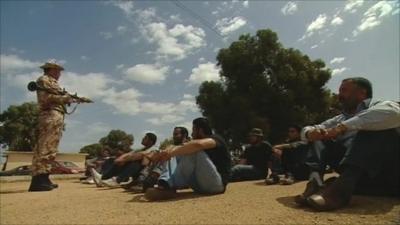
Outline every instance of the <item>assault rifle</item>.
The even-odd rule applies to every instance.
[[[90,99],[85,97],[80,97],[76,94],[78,93],[72,94],[68,93],[64,88],[62,91],[50,88],[43,87],[39,85],[34,81],[30,81],[32,82],[29,82],[27,87],[29,91],[33,92],[38,90],[43,91],[44,91],[51,94],[64,96],[68,96],[75,100],[76,100],[77,103],[92,103],[94,102]]]

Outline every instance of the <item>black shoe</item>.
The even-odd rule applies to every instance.
[[[343,207],[349,204],[350,200],[351,200],[352,190],[347,190],[345,185],[343,185],[339,179],[334,179],[331,184],[326,186],[317,193],[310,196],[307,199],[308,204],[313,208],[318,211],[328,211],[338,209]]]
[[[302,206],[309,205],[309,203],[307,199],[318,192],[324,187],[330,186],[337,178],[338,177],[331,177],[324,182],[323,186],[320,186],[316,180],[314,179],[310,180],[307,184],[305,191],[301,194],[296,196],[294,200],[297,204]]]
[[[53,182],[49,179],[49,175],[51,174],[46,174],[46,179],[49,185],[54,188],[58,188],[58,184],[52,183]]]
[[[305,191],[302,194],[295,196],[294,200],[297,204],[302,206],[307,205],[307,198],[316,193],[320,190],[321,187],[319,186],[317,181],[314,178],[307,183]]]
[[[143,192],[147,192],[145,191],[149,188],[152,188],[157,184],[159,176],[161,176],[157,173],[153,173],[148,176],[147,176],[143,182]]]
[[[278,175],[274,174],[272,174],[267,178],[266,177],[265,182],[267,185],[271,185],[279,183],[279,179]]]
[[[50,191],[54,188],[48,184],[46,180],[46,174],[38,174],[40,175],[32,176],[32,178],[31,183],[28,191],[30,192],[43,191]]]

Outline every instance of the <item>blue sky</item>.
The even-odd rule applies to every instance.
[[[363,76],[373,81],[375,98],[399,100],[399,1],[354,1],[182,1],[178,2],[168,1],[1,1],[1,75],[1,112],[11,105],[35,100],[35,95],[26,90],[27,83],[41,75],[40,65],[49,59],[55,59],[66,67],[59,83],[68,90],[93,99],[95,104],[80,105],[76,113],[66,118],[66,129],[59,148],[61,152],[77,152],[82,146],[96,142],[112,129],[121,129],[135,136],[135,147],[139,147],[143,134],[149,131],[155,132],[161,140],[170,137],[174,126],[183,125],[191,130],[191,120],[201,115],[193,99],[198,93],[198,87],[203,80],[219,80],[216,56],[218,49],[226,47],[244,33],[255,34],[256,30],[269,28],[276,32],[284,46],[299,49],[313,59],[322,58],[333,72],[332,78],[326,86],[336,93],[341,79],[352,76]]]

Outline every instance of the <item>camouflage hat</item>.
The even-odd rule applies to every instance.
[[[253,128],[248,135],[249,136],[257,136],[262,137],[264,136],[263,131],[262,129],[258,128]]]
[[[58,64],[57,63],[55,60],[50,60],[48,61],[43,65],[39,67],[43,69],[49,68],[58,69],[62,71],[63,70],[65,69],[60,65]]]

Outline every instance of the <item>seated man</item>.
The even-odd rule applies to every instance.
[[[239,164],[234,166],[231,171],[231,181],[240,181],[251,180],[266,179],[268,172],[268,162],[270,159],[272,151],[271,145],[266,141],[262,140],[264,139],[263,131],[258,128],[253,128],[248,135],[248,139],[249,145],[245,149],[244,153],[240,157]]]
[[[310,180],[304,193],[295,197],[296,203],[308,205],[313,208],[320,211],[337,209],[345,206],[350,202],[352,194],[399,195],[400,187],[399,137],[400,117],[400,108],[398,103],[390,101],[384,101],[372,102],[372,86],[368,79],[357,77],[343,80],[339,90],[339,100],[343,107],[343,113],[320,124],[303,128],[302,137],[314,144],[307,162],[311,169]],[[330,179],[324,184],[321,179],[327,165],[336,170],[340,175],[336,180]]]
[[[155,149],[151,147],[155,145],[157,138],[155,134],[151,133],[146,133],[142,140],[141,144],[145,147],[137,151],[132,151],[121,155],[113,161],[114,162],[110,168],[102,174],[98,173],[96,170],[92,169],[93,178],[97,186],[120,187],[121,184],[125,184],[130,182],[133,180],[132,177],[137,178],[140,172],[150,161],[145,157],[155,151]]]
[[[82,179],[81,177],[81,182],[85,184],[95,184],[95,183],[92,176],[91,175],[91,169],[95,167],[96,171],[101,171],[101,169],[106,160],[109,160],[111,156],[109,147],[106,146],[100,150],[94,158],[86,160],[85,163],[86,164],[85,177]]]
[[[170,164],[162,173],[158,181],[158,188],[148,188],[144,196],[149,200],[152,201],[162,200],[176,197],[176,190],[189,187],[198,193],[205,194],[217,194],[224,193],[229,179],[230,165],[230,155],[227,149],[227,145],[223,139],[217,135],[213,135],[208,120],[204,118],[198,118],[193,121],[192,134],[193,140],[185,143],[180,146],[173,146],[152,156],[154,161],[165,161],[170,160]]]
[[[309,169],[305,163],[306,158],[309,146],[306,141],[301,141],[300,138],[301,127],[297,125],[290,125],[288,128],[288,138],[286,143],[273,146],[272,151],[274,156],[280,159],[280,164],[284,177],[280,179],[277,174],[273,169],[272,174],[266,181],[267,184],[275,184],[279,182],[283,185],[289,185],[293,184],[297,180],[304,180],[308,179],[309,173]]]
[[[152,187],[156,184],[157,184],[158,179],[164,169],[168,166],[169,166],[169,161],[165,161],[167,162],[152,162],[146,167],[142,170],[137,180],[137,182],[135,182],[133,186],[131,185],[125,186],[126,189],[132,190],[136,192],[145,192],[148,188]],[[182,145],[183,143],[187,142],[188,138],[188,130],[184,127],[175,127],[173,131],[173,145],[176,146]]]

